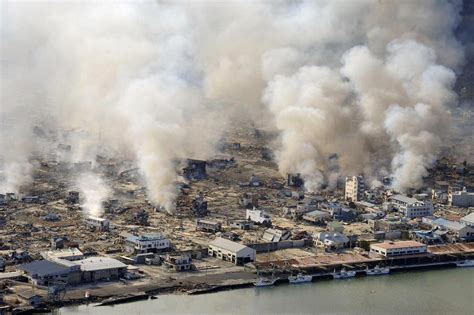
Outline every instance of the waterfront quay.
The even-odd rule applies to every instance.
[[[297,272],[303,272],[318,277],[331,275],[334,270],[338,270],[345,268],[353,270],[357,272],[363,272],[368,268],[372,268],[378,265],[388,266],[391,271],[404,270],[414,268],[425,268],[447,266],[456,266],[456,262],[474,259],[474,243],[458,243],[443,245],[427,246],[427,251],[419,254],[409,254],[400,256],[386,257],[379,255],[375,255],[370,252],[350,252],[299,258],[293,258],[284,260],[262,261],[257,261],[251,265],[262,274],[279,273],[279,278],[283,279],[292,273]]]

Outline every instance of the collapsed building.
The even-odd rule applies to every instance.
[[[304,186],[304,181],[299,173],[297,174],[287,174],[287,185],[291,187],[293,187],[300,188]]]
[[[204,196],[202,192],[200,192],[192,201],[192,210],[195,216],[206,216],[208,213],[208,204],[206,200],[205,201]]]
[[[221,229],[221,225],[219,222],[211,220],[197,219],[196,222],[196,230],[201,231],[209,232],[214,233],[219,232]]]
[[[183,170],[183,177],[189,181],[202,180],[207,178],[206,168],[207,162],[202,160],[190,159],[187,160],[187,165]]]

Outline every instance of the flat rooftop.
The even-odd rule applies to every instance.
[[[427,246],[424,244],[419,242],[413,241],[399,241],[395,242],[391,242],[377,243],[371,245],[371,247],[376,247],[384,249],[390,249],[405,248],[418,247]]]
[[[115,259],[108,257],[89,257],[89,258],[72,262],[74,264],[80,266],[82,271],[92,271],[105,270],[112,269],[125,268],[128,266]]]
[[[393,200],[395,200],[403,203],[410,204],[421,203],[417,199],[402,195],[395,195],[390,198]]]

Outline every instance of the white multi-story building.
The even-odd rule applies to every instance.
[[[461,191],[449,192],[448,195],[448,201],[450,205],[460,207],[469,207],[474,206],[474,193],[472,192],[468,192],[465,188]]]
[[[168,249],[170,246],[170,240],[160,234],[147,234],[149,235],[131,236],[126,239],[126,249],[128,252],[141,254],[142,253],[157,252],[161,250]]]
[[[394,242],[390,241],[390,242],[379,243],[370,245],[370,252],[374,253],[388,257],[400,256],[418,254],[422,254],[427,252],[427,245],[414,241],[402,241]]]
[[[404,216],[411,219],[419,217],[431,216],[434,212],[434,208],[432,203],[427,201],[420,201],[414,198],[412,198],[402,195],[395,195],[390,198],[392,206],[399,211],[404,214]]]
[[[352,202],[360,201],[362,200],[364,196],[365,186],[365,182],[363,177],[361,176],[353,176],[349,177],[346,177],[345,188],[345,199],[349,201],[354,201]]]
[[[91,216],[89,216],[85,218],[85,221],[86,225],[93,229],[100,231],[108,231],[110,227],[110,223],[108,219]]]

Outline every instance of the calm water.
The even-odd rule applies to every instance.
[[[96,307],[81,306],[64,308],[55,314],[74,314],[188,314],[351,314],[474,314],[474,268],[436,270],[401,273],[376,277],[365,277],[347,280],[322,280],[312,283],[296,285],[281,285],[271,288],[249,288],[196,296],[176,295],[164,295],[155,300],[142,301],[114,306]]]

